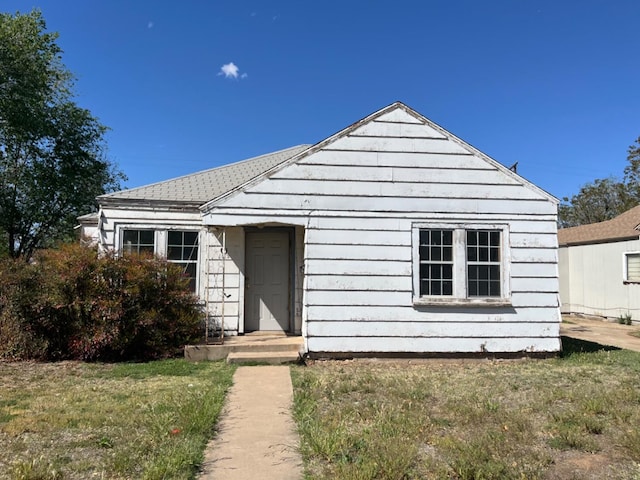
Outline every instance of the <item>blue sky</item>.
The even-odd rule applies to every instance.
[[[611,175],[622,175],[628,148],[640,135],[640,36],[638,30],[640,3],[636,0],[541,0],[303,1],[262,1],[52,0],[0,0],[4,12],[42,10],[49,30],[59,31],[64,63],[77,77],[77,103],[89,110],[111,129],[108,135],[109,156],[129,178],[125,185],[132,188],[303,143],[315,143],[398,99],[505,165],[519,161],[518,173],[558,197],[575,194],[584,183]]]

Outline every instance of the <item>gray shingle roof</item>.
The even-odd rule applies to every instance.
[[[215,168],[160,182],[127,190],[120,191],[99,196],[97,200],[101,203],[142,202],[170,202],[178,204],[201,205],[235,188],[277,165],[296,155],[309,147],[309,145],[299,145],[293,147]]]

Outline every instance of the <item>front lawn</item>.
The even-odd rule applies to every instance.
[[[309,366],[294,368],[295,416],[301,436],[302,451],[309,479],[549,479],[640,479],[640,354],[625,350],[607,351],[589,351],[594,344],[564,338],[565,354],[562,358],[542,360],[492,361],[485,360],[371,361],[319,362]]]
[[[44,363],[21,362],[0,364],[0,479],[24,480],[91,479],[192,479],[202,461],[204,448],[220,412],[226,390],[230,387],[234,367],[220,362],[188,363],[183,360],[168,360],[147,363],[107,364],[89,364],[76,362]]]

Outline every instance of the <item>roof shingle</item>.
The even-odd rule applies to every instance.
[[[560,246],[600,243],[638,238],[640,237],[640,205],[633,208],[610,220],[586,225],[561,229],[558,232],[558,242]]]
[[[310,145],[299,145],[293,147],[215,168],[160,182],[135,188],[102,195],[98,197],[99,202],[139,201],[158,202],[174,202],[180,204],[186,204],[201,205],[239,186],[275,166],[307,149]]]

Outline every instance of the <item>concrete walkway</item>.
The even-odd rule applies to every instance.
[[[565,321],[561,324],[560,333],[563,335],[608,346],[612,346],[631,350],[640,351],[640,338],[628,334],[631,332],[640,330],[639,325],[628,326],[604,320],[591,319],[575,316],[563,316]]]
[[[260,479],[265,480],[298,480],[302,478],[302,462],[299,452],[299,439],[291,414],[293,391],[288,366],[245,366],[238,368],[233,378],[234,383],[227,396],[225,407],[218,428],[218,433],[207,447],[201,480],[223,479],[228,480]]]

